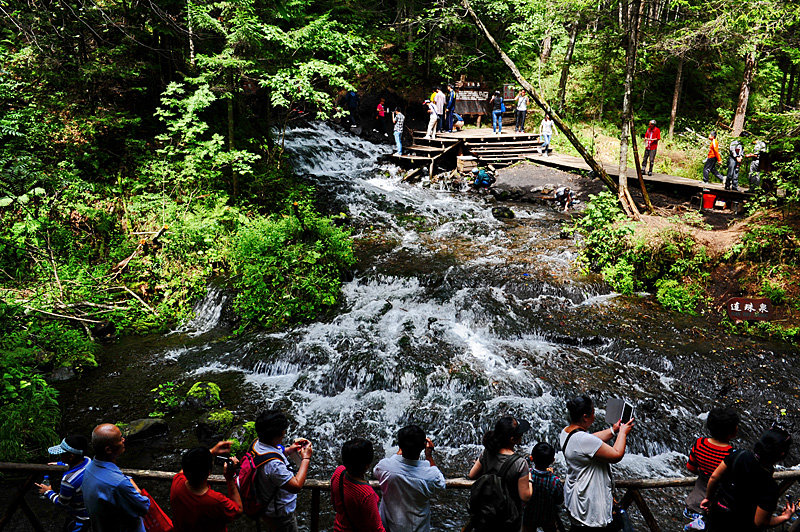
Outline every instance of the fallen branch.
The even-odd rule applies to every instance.
[[[114,268],[114,272],[111,277],[111,280],[116,279],[127,267],[131,260],[139,254],[147,242],[147,239],[141,239],[137,247],[131,255],[117,264]],[[155,243],[159,237],[165,232],[168,226],[164,224],[161,228],[150,241]]]
[[[152,313],[156,316],[158,316],[158,313],[138,295],[127,287],[125,286],[121,286],[121,287],[136,299]]]
[[[85,318],[81,318],[74,316],[59,314],[32,307],[27,306],[23,306],[24,309],[63,319],[74,320],[82,322],[99,324],[104,322],[101,321]]]

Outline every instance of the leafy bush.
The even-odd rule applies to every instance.
[[[260,325],[269,329],[289,323],[317,318],[322,312],[333,307],[338,301],[343,271],[355,261],[348,231],[335,227],[329,218],[322,217],[306,202],[295,202],[283,216],[258,217],[242,227],[234,239],[230,260],[231,268],[235,274],[234,283],[239,292],[233,305],[242,320],[241,330],[250,325]]]
[[[656,282],[656,296],[658,301],[666,308],[680,312],[693,315],[697,315],[697,308],[703,302],[704,298],[701,291],[702,289],[698,284],[694,283],[685,284],[673,279],[661,279]]]
[[[164,416],[168,412],[176,410],[180,405],[181,401],[178,394],[179,383],[169,381],[158,385],[150,391],[155,394],[154,399],[155,410],[149,413],[149,417],[159,418]]]

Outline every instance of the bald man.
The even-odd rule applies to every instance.
[[[131,478],[123,474],[115,462],[125,449],[125,440],[119,428],[111,424],[100,424],[93,430],[91,441],[96,458],[86,467],[83,483],[84,500],[95,532],[145,532],[142,516],[147,514],[149,507],[149,499],[143,495]]]

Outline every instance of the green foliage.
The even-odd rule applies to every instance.
[[[207,417],[209,421],[221,427],[229,427],[233,424],[234,418],[233,414],[230,410],[224,409],[220,409],[209,412]]]
[[[201,381],[194,384],[186,394],[186,398],[195,400],[198,403],[205,407],[215,406],[221,404],[220,391],[220,387],[216,383],[210,382],[205,382]]]
[[[656,290],[656,296],[661,305],[669,309],[679,312],[694,315],[698,314],[697,310],[699,306],[705,298],[702,292],[702,287],[696,283],[692,283],[686,284],[674,279],[660,279],[655,282]]]
[[[163,417],[167,413],[177,410],[181,403],[181,400],[178,394],[178,389],[181,384],[171,381],[159,384],[156,388],[150,389],[154,396],[154,405],[156,410],[149,413],[149,417],[159,418]]]
[[[233,305],[242,319],[240,330],[252,325],[274,328],[289,323],[314,319],[337,303],[343,273],[355,260],[348,232],[335,226],[330,219],[319,215],[306,201],[294,203],[285,215],[255,219],[243,226],[236,236],[231,249],[231,267],[235,275],[234,284],[239,291]]]
[[[234,431],[235,436],[230,437],[231,443],[231,456],[241,456],[247,449],[250,444],[257,438],[257,434],[255,430],[255,421],[248,421]]]
[[[772,303],[776,305],[783,304],[786,300],[786,291],[783,286],[769,279],[763,279],[760,290],[760,295],[771,300]]]

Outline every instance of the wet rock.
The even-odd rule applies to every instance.
[[[110,321],[103,321],[103,322],[96,324],[91,330],[92,335],[96,338],[101,339],[105,339],[113,337],[116,331],[116,327],[114,323]]]
[[[492,207],[492,215],[497,219],[514,219],[515,217],[514,212],[510,208],[506,207]]]
[[[220,393],[220,387],[216,384],[212,382],[205,382],[201,381],[194,384],[187,393],[186,398],[186,404],[193,407],[203,409],[212,408],[221,404]]]
[[[123,435],[127,441],[131,442],[144,440],[150,438],[161,435],[167,432],[168,426],[164,420],[159,418],[148,418],[144,419],[138,419],[130,422],[123,430]]]
[[[232,412],[226,409],[218,409],[206,413],[198,420],[195,432],[199,442],[203,445],[212,446],[217,442],[225,439],[225,434],[230,430],[233,425],[234,417]]]
[[[75,371],[70,367],[62,366],[54,369],[51,374],[49,380],[56,382],[61,382],[70,380],[75,377]]]

